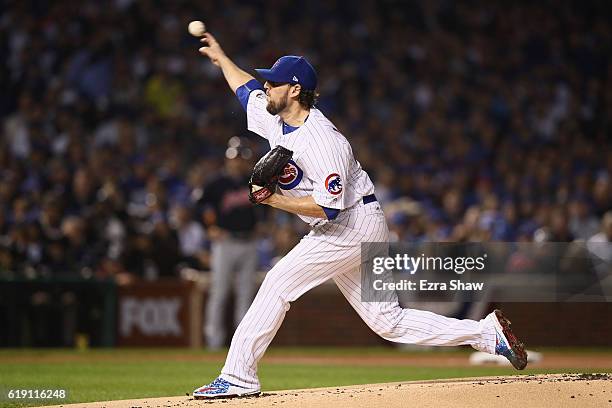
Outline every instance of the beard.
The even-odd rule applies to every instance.
[[[267,103],[266,110],[272,115],[276,115],[278,114],[286,108],[288,104],[288,94],[287,94],[277,103],[276,103],[271,100],[269,100],[268,105]]]

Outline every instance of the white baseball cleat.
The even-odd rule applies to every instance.
[[[193,397],[196,399],[225,398],[248,396],[253,396],[261,393],[260,389],[249,388],[233,384],[219,377],[209,384],[194,390]]]

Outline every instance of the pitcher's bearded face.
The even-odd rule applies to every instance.
[[[274,101],[274,100],[270,98],[269,100],[266,108],[269,113],[273,115],[276,115],[283,111],[287,106],[288,104],[288,92],[286,92],[283,98],[282,96],[278,101]]]
[[[276,115],[283,111],[287,106],[289,102],[289,84],[278,84],[273,82],[267,81],[265,84],[266,93],[268,98],[268,103],[266,108],[269,113],[273,115]]]

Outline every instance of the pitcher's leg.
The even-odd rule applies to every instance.
[[[230,382],[244,387],[255,388],[259,387],[259,380],[257,376],[257,364],[274,337],[290,307],[290,302],[299,298],[302,294],[326,281],[337,272],[359,266],[359,248],[354,247],[344,248],[336,247],[324,241],[312,239],[307,236],[269,271],[251,305],[235,332],[221,377]],[[331,260],[330,252],[336,257],[332,261],[322,262],[326,259]]]
[[[396,298],[388,302],[361,302],[361,273],[358,267],[351,271],[334,277],[334,281],[352,306],[371,329],[385,339],[396,342],[410,344],[441,346],[469,345],[480,351],[494,353],[496,337],[495,328],[490,316],[479,321],[465,319],[463,320],[445,317],[431,312],[412,309],[402,309]]]

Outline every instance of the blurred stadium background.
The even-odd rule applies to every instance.
[[[488,1],[361,1],[355,4],[336,1],[314,1],[297,4],[289,1],[56,1],[0,1],[0,84],[0,347],[155,345],[200,346],[210,263],[211,229],[218,221],[208,215],[205,186],[221,174],[229,139],[239,135],[258,158],[268,147],[245,129],[245,114],[214,66],[196,52],[200,44],[185,31],[188,21],[201,18],[242,68],[268,67],[282,54],[305,54],[319,71],[321,99],[318,106],[350,140],[357,158],[375,181],[377,198],[384,205],[394,241],[574,241],[609,242],[612,238],[612,151],[610,142],[612,110],[612,32],[607,1],[492,2]],[[610,304],[512,304],[504,306],[529,345],[610,345]],[[333,287],[321,287],[297,302],[274,343],[289,345],[380,345]],[[260,272],[266,270],[308,230],[295,216],[261,209],[257,237]],[[476,311],[465,305],[451,309],[458,316],[485,312],[494,305],[484,305]]]

